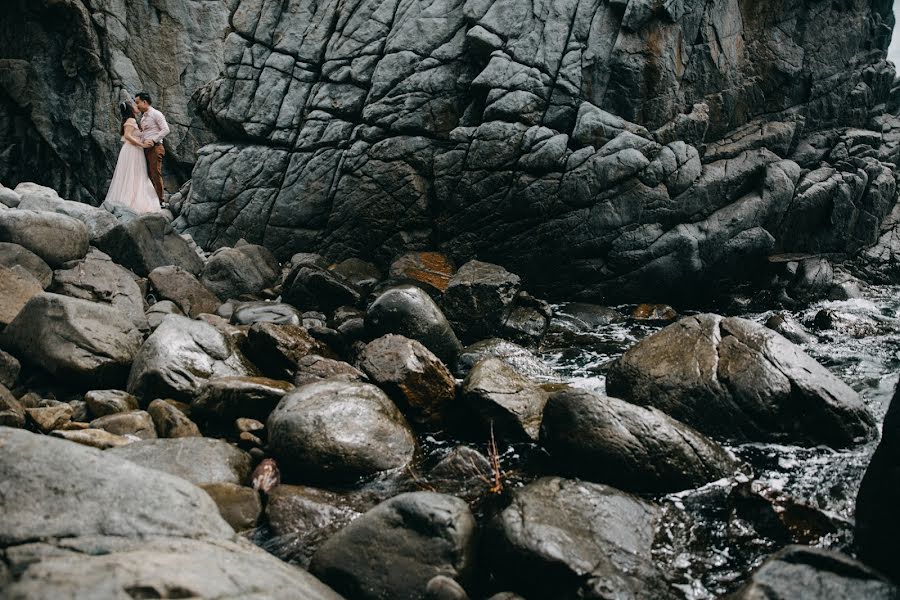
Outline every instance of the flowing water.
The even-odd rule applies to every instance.
[[[856,493],[877,441],[848,449],[806,448],[781,444],[750,443],[730,447],[731,451],[748,465],[747,471],[700,488],[655,499],[663,506],[663,519],[654,556],[669,574],[673,584],[690,600],[713,598],[734,589],[769,554],[790,543],[812,544],[852,553],[852,523]],[[798,311],[785,311],[817,335],[802,348],[858,392],[881,424],[900,375],[900,286],[869,287],[860,299],[821,302]],[[604,392],[606,366],[633,344],[661,327],[627,321],[598,328],[588,337],[580,335],[578,347],[548,350],[542,356],[572,385]],[[813,328],[815,317],[822,310],[832,311],[837,328],[821,331]],[[764,323],[775,311],[733,315]]]
[[[808,448],[779,444],[741,444],[729,449],[747,464],[735,476],[692,490],[650,499],[662,506],[662,518],[654,549],[654,558],[671,583],[688,600],[716,598],[735,589],[768,555],[791,543],[813,544],[852,553],[852,524],[855,496],[877,441],[848,449]],[[859,393],[878,421],[882,421],[900,373],[900,286],[867,288],[863,298],[840,302],[823,302],[789,313],[816,335],[803,348]],[[554,473],[553,463],[539,446],[522,444],[498,448],[504,490],[498,494],[490,493],[491,470],[446,478],[436,476],[432,468],[461,445],[489,454],[485,438],[464,440],[439,432],[420,436],[421,455],[415,467],[398,474],[358,484],[352,493],[368,506],[404,491],[426,489],[457,495],[469,501],[477,518],[484,523],[509,500],[509,492],[541,475]],[[614,323],[579,332],[564,347],[548,348],[540,355],[568,385],[604,392],[606,367],[631,346],[665,325],[621,318]],[[260,546],[288,561],[305,566],[313,549],[323,540],[305,533],[276,536],[266,525],[247,534]],[[836,329],[816,330],[812,324],[820,310],[831,310]],[[732,314],[764,323],[775,311]],[[480,582],[474,598],[492,590],[490,581]],[[632,306],[617,307],[622,315],[630,314]]]

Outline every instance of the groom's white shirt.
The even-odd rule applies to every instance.
[[[169,127],[163,113],[151,106],[147,110],[143,115],[141,121],[142,138],[144,141],[151,140],[155,143],[161,142],[170,131]]]

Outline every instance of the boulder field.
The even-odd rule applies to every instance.
[[[517,276],[496,264],[476,260],[458,266],[433,252],[401,254],[388,271],[356,259],[331,264],[322,255],[296,254],[283,264],[266,248],[245,242],[209,255],[171,227],[172,214],[139,215],[100,207],[114,222],[55,197],[53,210],[13,207],[0,210],[1,256],[18,257],[0,272],[0,596],[5,598],[232,597],[335,599],[599,598],[679,598],[681,584],[658,552],[674,520],[692,518],[668,499],[698,489],[751,489],[752,473],[726,445],[747,440],[847,448],[872,440],[876,423],[856,392],[773,328],[785,328],[785,318],[765,325],[739,318],[700,313],[678,319],[670,307],[639,307],[630,312],[587,304],[552,305],[531,295]],[[788,544],[730,588],[736,598],[843,598],[859,590],[877,598],[896,595],[897,564],[892,558],[896,407],[891,407],[883,439],[861,488],[856,517],[860,557],[884,575],[842,553]],[[646,323],[648,318],[673,322],[636,343],[608,367],[607,395],[571,385],[538,355],[542,345],[579,340],[610,325]],[[20,228],[23,221],[41,227],[59,217],[83,233],[91,222],[111,225],[82,244],[52,248]],[[775,510],[763,496],[745,491],[757,511]]]

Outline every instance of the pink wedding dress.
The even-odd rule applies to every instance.
[[[148,176],[147,165],[143,149],[126,141],[123,135],[122,145],[112,180],[105,201],[123,205],[139,213],[158,211],[161,209],[155,190]],[[130,119],[125,122],[126,128],[130,126],[137,130],[136,120]]]

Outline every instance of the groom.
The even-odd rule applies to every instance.
[[[154,187],[161,205],[165,207],[163,192],[162,167],[162,160],[165,154],[163,140],[170,130],[164,115],[158,110],[152,107],[151,96],[145,92],[139,92],[135,97],[135,103],[138,109],[142,114],[140,125],[142,133],[149,177]]]

